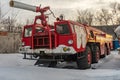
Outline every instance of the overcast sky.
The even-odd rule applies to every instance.
[[[65,15],[67,19],[73,19],[73,16],[75,19],[77,9],[90,9],[90,8],[94,9],[105,8],[109,8],[109,4],[112,2],[116,2],[120,3],[120,0],[15,0],[17,1],[32,5],[37,5],[37,6],[41,4],[43,6],[41,7],[46,6],[50,6],[53,11],[54,11],[56,16],[60,16],[58,15],[63,14]],[[13,16],[17,13],[18,13],[17,18],[19,18],[20,21],[22,21],[28,18],[32,18],[37,14],[33,12],[32,12],[19,9],[14,9],[9,7],[9,5],[8,5],[10,0],[0,0],[2,8],[2,12],[3,14],[9,12],[8,15]]]

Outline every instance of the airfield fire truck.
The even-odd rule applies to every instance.
[[[102,31],[97,29],[90,26],[85,25],[69,20],[64,20],[63,17],[57,19],[54,23],[54,25],[49,25],[47,22],[46,18],[48,18],[48,16],[44,14],[47,10],[51,11],[50,8],[51,7],[46,7],[42,8],[38,6],[33,6],[19,2],[11,0],[10,2],[10,6],[13,7],[28,10],[41,13],[40,15],[35,17],[35,20],[33,24],[24,26],[24,28],[22,38],[22,47],[20,48],[20,52],[24,54],[32,55],[33,56],[37,59],[38,59],[36,63],[37,65],[40,61],[41,62],[47,61],[51,67],[55,67],[59,61],[68,61],[66,62],[74,61],[77,63],[78,67],[78,68],[83,69],[90,68],[92,63],[96,63],[99,61],[100,57],[104,57],[109,54],[110,54],[110,50],[112,49],[112,36]],[[41,22],[37,23],[37,20],[41,20]],[[51,13],[53,13],[52,11]]]

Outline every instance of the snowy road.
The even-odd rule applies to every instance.
[[[92,65],[93,68],[97,68],[96,69],[92,69],[82,70],[76,69],[76,65],[73,66],[68,63],[69,64],[58,64],[58,66],[61,66],[65,68],[58,67],[56,68],[40,67],[34,66],[35,61],[31,60],[24,60],[22,59],[23,55],[19,54],[0,54],[0,80],[120,80],[120,56],[117,51],[111,51],[112,54],[103,59],[100,60],[99,63],[95,64]],[[68,69],[68,68],[72,68],[73,69]]]
[[[116,69],[120,70],[120,53],[119,55],[117,51],[112,51],[110,55],[107,56],[107,57],[100,60],[99,63],[91,65],[93,66],[91,67],[95,67],[97,69]]]

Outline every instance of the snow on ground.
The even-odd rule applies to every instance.
[[[23,57],[23,55],[21,54],[0,54],[0,80],[120,80],[120,56],[117,51],[111,51],[112,54],[105,58],[106,59],[101,59],[98,64],[93,64],[92,67],[96,67],[96,69],[94,69],[80,70],[75,68],[71,69],[65,68],[58,68],[60,67],[54,68],[42,67],[34,66],[35,61],[33,60],[26,60],[22,59]]]
[[[93,66],[93,65],[97,67],[95,68],[102,69],[118,69],[119,71],[120,67],[120,54],[118,54],[118,51],[112,51],[110,55],[105,58],[101,59],[99,62],[99,63],[91,65]]]
[[[36,61],[31,60],[27,60],[23,59],[23,55],[21,54],[0,54],[0,67],[14,67],[27,66],[33,66],[35,62]]]

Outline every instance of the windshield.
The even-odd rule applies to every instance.
[[[69,34],[70,32],[68,24],[58,24],[57,23],[56,28],[57,33],[62,34]]]
[[[29,28],[25,28],[24,38],[25,37],[31,37],[32,35],[32,28],[31,27]]]

